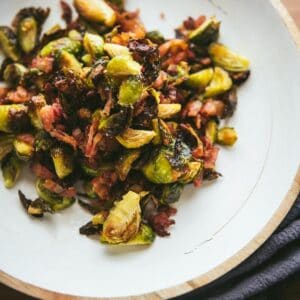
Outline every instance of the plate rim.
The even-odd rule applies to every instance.
[[[184,294],[206,285],[219,278],[240,264],[252,254],[269,238],[287,214],[294,203],[300,191],[300,167],[299,165],[296,174],[289,190],[277,209],[269,221],[258,234],[240,250],[232,256],[211,270],[204,274],[181,284],[157,291],[140,295],[108,298],[106,297],[84,297],[61,293],[42,288],[25,282],[14,277],[0,270],[0,282],[14,289],[31,296],[43,299],[89,299],[93,300],[98,299],[121,299],[126,300],[141,299],[153,300],[170,298]],[[283,21],[298,49],[300,52],[300,32],[295,22],[288,11],[282,0],[269,0]]]

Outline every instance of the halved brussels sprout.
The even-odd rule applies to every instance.
[[[205,129],[205,136],[213,143],[215,143],[217,139],[218,127],[217,121],[211,120],[207,122]]]
[[[180,179],[180,183],[186,184],[192,182],[198,174],[199,174],[203,167],[203,163],[201,162],[189,162],[188,165],[188,170]]]
[[[153,131],[145,130],[137,130],[129,128],[128,128],[120,135],[116,136],[116,138],[121,145],[128,149],[140,148],[141,147],[151,142],[151,141],[156,135],[157,134]]]
[[[19,85],[19,83],[23,80],[25,75],[28,71],[28,69],[23,65],[18,63],[15,63],[7,65],[4,71],[3,76],[4,81],[10,85],[15,86]]]
[[[181,108],[181,104],[175,103],[171,103],[173,104],[158,104],[158,117],[162,119],[166,119],[174,117],[179,111],[180,113]]]
[[[217,135],[217,142],[220,144],[230,146],[234,145],[238,138],[237,134],[234,128],[226,127],[219,129]]]
[[[136,236],[129,240],[129,241],[122,243],[119,244],[122,245],[129,245],[134,246],[143,245],[147,245],[152,244],[155,238],[155,234],[151,227],[147,225],[142,223],[140,227],[139,231]]]
[[[140,195],[134,192],[130,191],[124,195],[121,201],[116,202],[115,206],[111,209],[108,216],[103,225],[103,230],[101,236],[101,242],[106,242],[110,244],[117,244],[127,242],[132,238],[136,236],[139,230],[141,221],[141,210],[139,202],[140,202]]]
[[[73,158],[71,153],[65,149],[61,147],[56,147],[51,149],[51,155],[54,165],[57,176],[61,179],[62,179],[69,175],[73,172]]]
[[[225,46],[221,44],[217,43],[214,43],[210,45],[209,50],[209,54],[216,65],[221,67],[227,71],[232,72],[241,72],[248,71],[250,67],[250,63],[248,59],[235,53]]]
[[[133,150],[129,150],[122,154],[116,164],[116,170],[118,174],[121,181],[124,181],[126,178],[131,168],[133,163],[138,159],[141,153],[141,151],[137,149]]]
[[[16,137],[13,143],[15,151],[19,159],[20,158],[22,160],[28,160],[32,157],[34,150],[34,138],[32,135],[28,134],[24,135],[20,135]]]
[[[94,34],[86,32],[83,39],[83,45],[86,52],[90,54],[93,58],[98,58],[102,56],[104,52],[104,41],[102,37],[96,34]]]
[[[28,110],[29,109],[25,106],[21,104],[14,104],[10,105],[0,105],[0,131],[9,132],[7,133],[22,130],[23,125],[27,124],[28,118],[27,114]]]
[[[174,203],[178,201],[183,190],[184,185],[181,183],[174,183],[172,184],[164,185],[163,190],[160,200],[163,204],[169,204]]]
[[[12,153],[4,158],[1,165],[3,178],[4,180],[4,184],[6,188],[12,188],[15,184],[20,174],[21,168],[22,163],[14,153]]]
[[[101,23],[109,27],[113,26],[116,21],[116,14],[115,12],[105,1],[101,0],[74,0],[74,4],[76,9],[80,15],[88,21],[92,22]]]
[[[13,150],[13,147],[14,135],[10,134],[1,134],[0,139],[0,161],[9,153]]]
[[[20,46],[25,53],[29,53],[30,52],[35,48],[37,40],[38,34],[38,30],[39,32],[37,21],[32,17],[27,17],[25,18],[19,22],[18,29],[18,38]]]
[[[167,157],[167,149],[163,146],[158,153],[149,161],[144,165],[142,169],[143,173],[148,180],[154,183],[161,184],[165,184],[172,183],[177,181],[181,174],[175,171],[172,167]]]
[[[60,66],[65,73],[68,73],[70,70],[76,74],[80,75],[83,72],[81,63],[76,59],[76,57],[72,54],[71,54],[64,50],[62,50],[59,57],[60,65]]]
[[[190,33],[188,37],[190,41],[197,45],[204,46],[206,46],[213,42],[217,40],[219,35],[220,22],[218,21],[213,17],[209,18],[207,18],[207,20],[201,25]]]
[[[213,77],[209,85],[206,87],[204,96],[207,98],[222,94],[229,90],[232,86],[232,81],[228,73],[222,69],[218,67],[215,67]]]
[[[115,136],[121,133],[130,125],[132,116],[132,110],[129,108],[124,108],[117,113],[113,114],[108,117],[105,117],[100,120],[98,129],[104,131],[106,135],[111,136]]]
[[[105,43],[104,45],[104,49],[108,54],[111,58],[118,56],[131,56],[129,49],[125,46],[117,44],[109,43]]]
[[[118,76],[141,75],[141,65],[133,60],[131,57],[127,56],[116,56],[110,60],[107,66],[107,75]]]
[[[201,91],[205,89],[209,84],[211,81],[213,77],[214,72],[213,68],[208,68],[192,74],[190,75],[189,76],[187,82],[186,80],[186,85],[191,88],[198,89]]]
[[[50,42],[41,49],[40,54],[42,56],[57,55],[60,51],[64,50],[72,54],[78,54],[81,50],[82,46],[80,41],[73,40],[67,37],[64,37]]]
[[[64,197],[52,192],[44,187],[45,180],[39,179],[38,179],[36,183],[36,188],[38,196],[47,203],[48,203],[54,212],[59,211],[64,209],[72,205],[75,201],[75,199],[73,198],[68,197]]]
[[[165,38],[164,37],[159,31],[155,30],[154,31],[150,31],[146,33],[146,38],[150,40],[152,42],[158,45],[160,45],[165,42]]]
[[[143,86],[142,82],[138,78],[132,77],[129,78],[123,81],[120,87],[118,99],[118,103],[122,106],[129,106],[134,104],[140,99],[143,92]]]
[[[17,43],[16,36],[12,29],[6,26],[0,26],[0,47],[6,56],[13,60],[14,61],[18,61],[20,58],[20,53],[17,47]]]
[[[68,37],[72,40],[78,41],[82,42],[82,38],[83,40],[81,33],[78,31],[74,29],[70,30],[68,33]]]

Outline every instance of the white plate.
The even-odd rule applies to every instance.
[[[191,285],[199,286],[222,274],[251,254],[275,228],[293,202],[298,186],[294,186],[294,191],[284,202],[283,200],[293,181],[299,164],[300,142],[299,136],[300,94],[300,59],[298,51],[288,31],[276,11],[268,1],[257,0],[247,1],[223,0],[215,1],[133,0],[128,2],[128,9],[140,8],[142,18],[148,29],[158,29],[168,36],[173,36],[173,29],[189,15],[196,17],[201,14],[216,15],[222,22],[221,40],[249,58],[252,63],[252,77],[239,91],[239,104],[235,115],[230,122],[239,132],[239,141],[233,149],[222,149],[217,167],[224,176],[218,181],[199,190],[190,187],[186,189],[178,206],[178,213],[169,238],[157,238],[153,246],[146,248],[123,248],[102,246],[98,241],[78,235],[78,227],[89,220],[89,216],[76,205],[62,213],[42,220],[33,220],[25,214],[17,198],[17,190],[20,186],[26,194],[34,196],[33,182],[24,180],[14,190],[6,190],[0,182],[0,264],[2,281],[10,285],[37,296],[50,297],[43,289],[59,293],[85,297],[113,297],[146,294],[164,289],[172,288],[159,294],[164,297],[191,290],[192,286],[185,282],[198,278]],[[8,24],[19,9],[30,4],[53,7],[47,26],[59,20],[58,1],[51,0],[21,1],[0,1],[1,24]],[[161,11],[166,15],[163,21],[160,16]]]

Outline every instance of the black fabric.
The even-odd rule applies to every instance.
[[[284,220],[278,228],[273,234],[254,254],[233,270],[214,282],[206,286],[183,296],[175,298],[182,300],[198,299],[213,300],[240,300],[247,299],[268,289],[278,283],[300,272],[300,195],[298,195],[296,202]]]

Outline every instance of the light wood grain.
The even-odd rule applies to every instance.
[[[115,298],[110,298],[110,300],[114,299],[133,300],[137,299],[144,300],[156,300],[165,299],[186,293],[209,283],[223,275],[227,272],[231,270],[242,262],[253,253],[263,244],[279,225],[290,209],[300,191],[300,168],[299,168],[291,187],[278,209],[271,219],[259,234],[235,255],[209,272],[195,279],[177,286],[163,290],[143,295],[129,297]],[[80,299],[84,300],[93,299],[108,299],[106,298],[86,298],[56,293],[51,291],[40,288],[16,279],[1,271],[0,272],[0,281],[9,286],[25,293],[41,299],[58,300]],[[292,36],[295,43],[300,51],[300,34],[294,21],[280,0],[270,0],[281,16]],[[292,2],[295,0],[285,0],[285,2]]]

